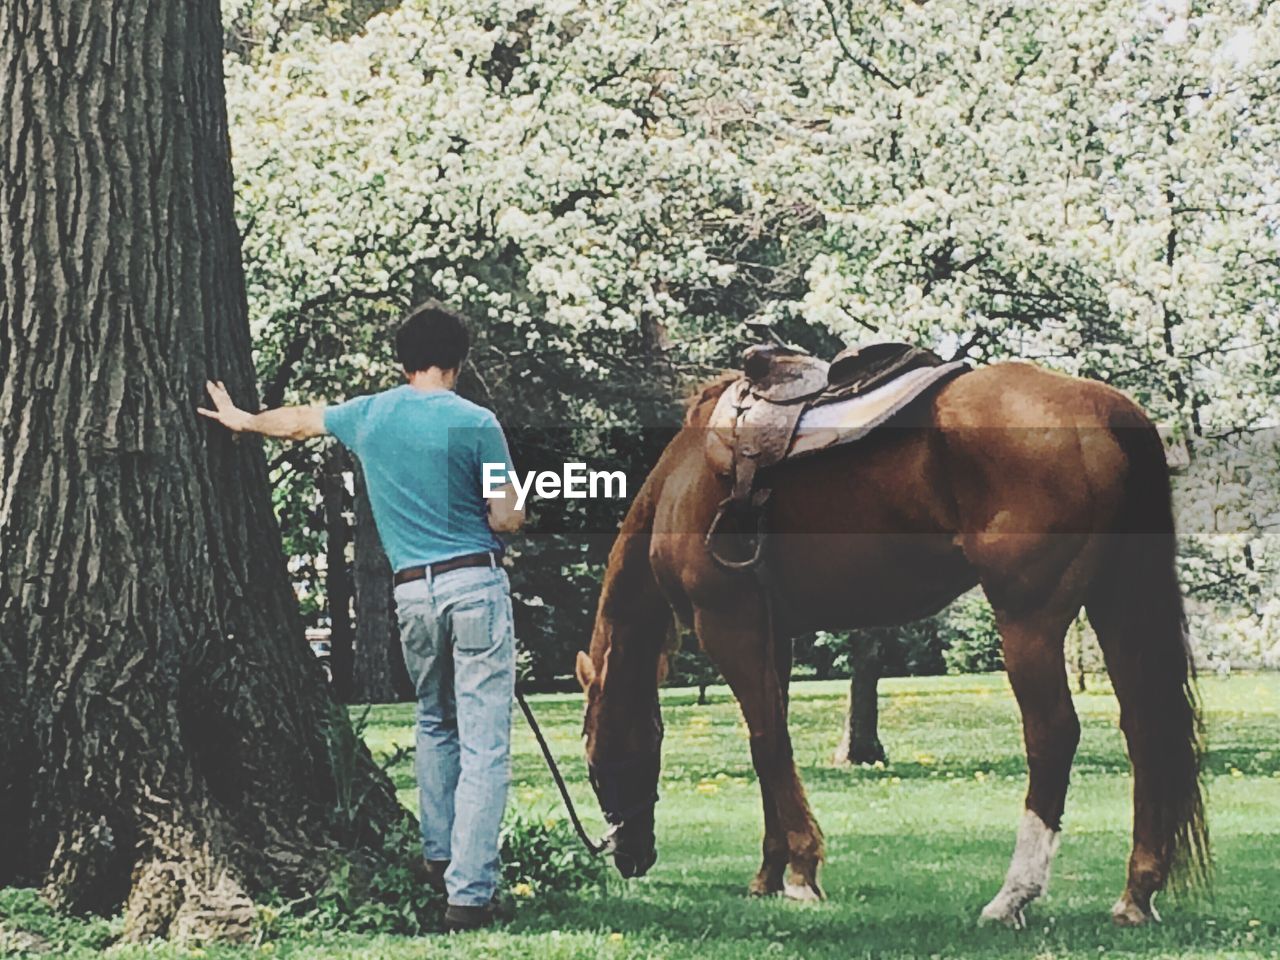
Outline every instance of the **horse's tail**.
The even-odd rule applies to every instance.
[[[1137,407],[1127,402],[1113,411],[1109,427],[1128,461],[1128,472],[1106,562],[1089,598],[1088,612],[1099,638],[1121,707],[1121,724],[1127,738],[1135,779],[1135,840],[1156,855],[1159,865],[1137,864],[1139,871],[1154,867],[1156,889],[1170,882],[1179,887],[1207,881],[1210,867],[1209,839],[1201,788],[1202,727],[1182,595],[1176,575],[1176,544],[1169,473],[1161,440],[1154,426]]]

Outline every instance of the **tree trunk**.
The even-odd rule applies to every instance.
[[[355,488],[355,552],[356,644],[353,689],[353,699],[357,702],[380,703],[403,702],[413,700],[414,692],[404,664],[394,607],[392,572],[377,533],[362,473],[357,466]]]
[[[1087,693],[1086,643],[1083,617],[1078,614],[1068,631],[1069,642],[1072,646],[1071,652],[1076,676],[1076,691],[1081,694]]]
[[[223,935],[246,931],[253,914],[250,898],[271,887],[286,891],[316,888],[344,843],[368,843],[403,816],[390,788],[329,698],[305,643],[271,506],[262,448],[196,416],[206,378],[222,378],[243,407],[256,406],[223,93],[219,7],[217,0],[30,0],[0,4],[0,475],[0,884],[39,884],[63,908],[124,911],[130,937]],[[341,809],[341,797],[362,797],[359,811]]]
[[[353,686],[353,643],[352,604],[354,589],[352,570],[347,555],[351,537],[350,524],[347,517],[348,497],[345,474],[350,470],[350,460],[341,444],[334,443],[325,459],[321,476],[321,487],[326,529],[326,600],[330,623],[330,666],[333,678],[333,695],[341,703],[351,702]]]
[[[880,637],[876,632],[868,631],[855,635],[850,642],[850,656],[851,676],[849,706],[846,715],[842,738],[832,759],[837,764],[870,764],[887,761],[887,756],[878,735],[878,682],[881,674]]]

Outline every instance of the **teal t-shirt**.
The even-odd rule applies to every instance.
[[[500,463],[511,470],[508,448],[501,426],[492,412],[447,390],[420,391],[406,384],[374,395],[358,397],[324,411],[325,428],[353,452],[361,463],[379,536],[394,571],[434,563],[467,554],[502,549],[501,542],[487,524],[487,502],[483,496],[483,463]]]

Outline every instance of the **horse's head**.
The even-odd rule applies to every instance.
[[[603,662],[598,669],[589,655],[579,652],[576,672],[586,697],[583,733],[589,777],[606,820],[611,826],[608,839],[616,867],[624,878],[643,876],[656,860],[654,819],[663,732],[655,684],[615,682],[606,688],[607,665]]]

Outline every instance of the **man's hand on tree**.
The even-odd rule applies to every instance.
[[[217,421],[235,433],[250,429],[254,416],[236,407],[222,381],[208,381],[206,387],[215,409],[198,408],[197,413]]]
[[[302,440],[323,435],[327,432],[324,422],[325,407],[321,405],[283,407],[255,414],[251,414],[236,407],[222,382],[208,381],[206,386],[215,409],[198,408],[199,413],[220,423],[234,432],[251,432],[280,439]]]

